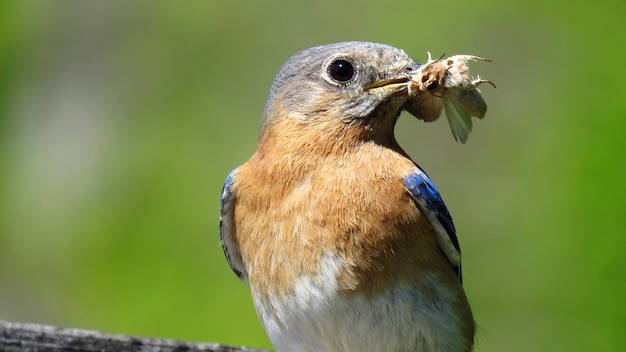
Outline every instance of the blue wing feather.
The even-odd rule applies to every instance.
[[[461,279],[461,252],[455,228],[452,219],[440,194],[431,180],[423,171],[418,169],[417,171],[407,176],[403,180],[405,185],[411,196],[418,208],[429,220],[436,232],[438,244],[457,272],[457,276]]]
[[[240,279],[244,279],[247,275],[239,249],[238,243],[235,236],[234,217],[235,197],[235,193],[233,189],[233,178],[236,170],[235,168],[228,176],[223,187],[220,200],[220,240],[225,255],[231,269]]]

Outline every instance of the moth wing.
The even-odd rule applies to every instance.
[[[459,96],[461,89],[449,89],[444,93],[443,100],[445,112],[447,118],[453,135],[456,140],[465,143],[472,129],[471,115],[459,102]]]
[[[443,110],[443,98],[430,92],[426,91],[410,99],[405,103],[404,108],[406,110],[414,116],[426,122],[431,122],[437,120],[440,116]]]
[[[468,89],[461,89],[457,90],[456,95],[456,101],[459,106],[471,116],[482,118],[485,116],[487,108],[485,101],[484,101],[480,92],[477,88],[472,88]]]

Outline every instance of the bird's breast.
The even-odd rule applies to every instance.
[[[294,290],[299,278],[315,276],[321,270],[323,257],[331,255],[343,266],[337,273],[336,289],[348,295],[361,291],[371,294],[383,289],[391,282],[410,280],[421,273],[420,266],[448,265],[437,249],[430,224],[419,212],[410,197],[402,181],[403,176],[415,169],[413,162],[397,152],[374,145],[364,145],[359,152],[304,161],[296,155],[253,158],[239,169],[235,178],[237,197],[235,220],[237,239],[253,291],[261,296],[268,294],[283,295]]]

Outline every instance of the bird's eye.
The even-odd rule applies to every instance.
[[[346,83],[350,81],[354,78],[355,74],[355,69],[353,65],[348,61],[344,59],[337,59],[331,63],[328,67],[328,73],[331,78],[340,83]]]

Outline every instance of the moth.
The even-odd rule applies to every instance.
[[[491,61],[487,59],[471,55],[457,55],[442,59],[443,56],[433,61],[430,51],[428,53],[428,61],[422,65],[413,73],[409,87],[409,93],[410,97],[406,102],[403,108],[419,119],[428,122],[436,121],[444,110],[455,140],[465,143],[472,129],[472,116],[483,118],[487,110],[487,106],[478,88],[482,83],[488,83],[495,87],[491,81],[482,79],[478,76],[473,79],[469,74],[468,61]]]

